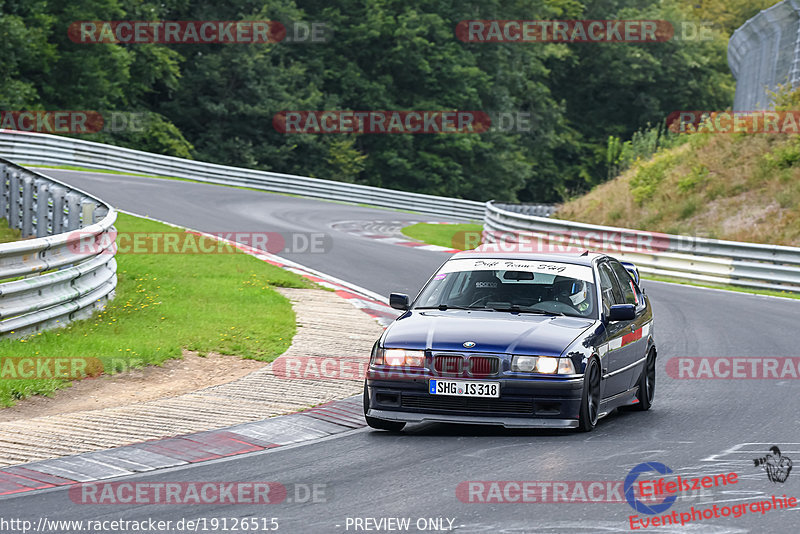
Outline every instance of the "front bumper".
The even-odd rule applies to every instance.
[[[442,380],[448,377],[423,376],[393,380],[371,379],[368,373],[367,381],[369,400],[368,416],[393,421],[415,422],[432,421],[439,422],[496,425],[508,427],[541,428],[577,428],[583,385],[583,377],[566,379],[537,379],[499,378],[476,380],[500,383],[500,398],[435,395],[429,393],[428,383],[430,379]]]
[[[370,409],[367,415],[373,417],[385,420],[413,423],[429,422],[495,425],[511,428],[561,428],[565,429],[578,427],[578,420],[568,419],[536,418],[463,415],[454,415],[439,413],[405,412]]]

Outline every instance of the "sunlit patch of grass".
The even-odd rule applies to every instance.
[[[481,239],[482,225],[473,223],[453,224],[444,224],[418,223],[406,227],[401,230],[404,235],[419,241],[429,244],[461,250],[470,250],[480,245]]]
[[[13,242],[21,239],[21,234],[19,230],[9,228],[8,223],[6,219],[0,218],[0,243]]]
[[[90,318],[72,323],[62,329],[46,331],[24,339],[0,339],[0,358],[98,358],[108,373],[146,365],[159,365],[166,360],[181,357],[183,349],[204,353],[214,352],[263,361],[272,361],[289,347],[296,328],[293,310],[288,300],[275,291],[274,287],[316,287],[302,277],[236,251],[222,254],[117,254],[118,282],[115,299]],[[9,406],[17,400],[36,394],[48,395],[57,389],[68,385],[69,381],[45,378],[23,379],[2,377],[0,381],[0,405]],[[120,233],[142,233],[175,232],[175,227],[120,213],[116,226]]]

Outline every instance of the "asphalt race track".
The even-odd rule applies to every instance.
[[[361,238],[331,229],[333,223],[352,220],[373,221],[377,220],[418,221],[437,220],[432,216],[356,206],[346,204],[183,181],[41,169],[45,174],[96,194],[116,208],[206,232],[278,232],[288,244],[291,234],[305,235],[323,233],[331,235],[333,243],[325,253],[305,252],[279,254],[286,258],[382,294],[395,290],[413,292],[419,289],[437,266],[447,258],[449,254],[410,250]]]
[[[165,520],[208,518],[278,518],[278,532],[297,533],[447,531],[449,524],[458,533],[571,533],[628,532],[634,509],[624,502],[476,503],[456,491],[462,481],[620,481],[641,462],[661,462],[683,477],[737,472],[738,484],[710,490],[704,495],[684,494],[668,512],[752,502],[767,498],[800,495],[800,472],[792,472],[786,483],[772,483],[752,459],[765,455],[772,445],[779,445],[785,455],[800,463],[800,418],[797,401],[800,384],[797,380],[677,380],[665,374],[668,359],[681,356],[799,356],[797,336],[800,325],[800,301],[702,289],[644,281],[655,310],[659,359],[655,405],[650,412],[613,414],[601,421],[593,433],[503,430],[498,428],[428,424],[410,426],[400,435],[362,429],[308,444],[142,475],[129,480],[157,482],[254,481],[324,485],[324,495],[312,504],[290,492],[287,502],[271,505],[87,505],[71,502],[67,489],[56,489],[0,499],[1,515],[38,521],[42,514],[50,519]],[[415,293],[446,254],[395,246],[332,230],[330,224],[347,220],[436,220],[426,216],[179,181],[46,170],[42,172],[100,196],[115,207],[204,231],[326,232],[332,237],[332,246],[325,254],[285,254],[287,258],[385,295],[391,290]],[[738,518],[714,518],[683,526],[642,528],[643,532],[740,533],[797,533],[800,507],[787,511],[749,512]],[[395,518],[410,518],[409,530],[375,529],[375,523],[356,522],[354,518]],[[440,529],[426,519],[444,518]]]

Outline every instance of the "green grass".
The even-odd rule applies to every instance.
[[[7,220],[3,218],[0,218],[0,243],[4,243],[16,241],[21,239],[21,232],[18,230],[9,228]]]
[[[105,373],[113,373],[131,367],[160,364],[166,360],[181,357],[183,348],[203,354],[213,352],[270,362],[287,349],[296,330],[295,317],[289,301],[272,288],[277,287],[316,287],[297,275],[237,251],[223,254],[117,254],[118,280],[116,297],[105,308],[88,319],[72,323],[65,328],[43,332],[27,338],[0,340],[1,358],[98,358]],[[70,384],[65,380],[44,378],[36,379],[0,378],[0,406],[10,406],[17,400],[36,394],[47,395]],[[175,227],[121,213],[116,225],[119,232],[159,233],[176,231]]]
[[[418,223],[406,227],[401,230],[403,234],[413,239],[429,244],[462,250],[472,249],[480,244],[480,237],[482,230],[482,225],[476,223],[444,224]]]

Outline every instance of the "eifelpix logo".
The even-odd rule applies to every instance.
[[[767,474],[769,480],[774,483],[783,483],[787,480],[792,468],[792,463],[791,459],[781,454],[779,447],[773,445],[770,449],[771,453],[763,457],[754,459],[753,462],[756,467],[763,467]]]
[[[669,509],[676,502],[677,495],[673,494],[665,498],[662,502],[654,504],[648,504],[636,498],[635,491],[635,485],[639,476],[643,473],[654,471],[662,475],[672,473],[672,470],[664,464],[657,462],[647,462],[636,465],[628,474],[624,482],[624,494],[626,499],[630,506],[640,513],[652,515],[659,514]]]

